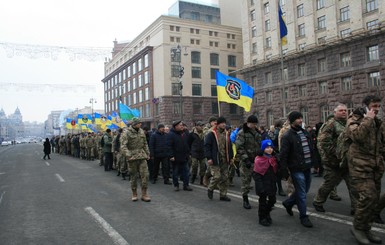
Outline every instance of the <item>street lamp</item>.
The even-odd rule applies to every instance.
[[[91,105],[91,110],[92,122],[94,122],[94,117],[93,104],[98,102],[96,100],[95,98],[90,98],[89,102]]]
[[[183,121],[183,99],[182,95],[183,85],[181,78],[183,77],[184,73],[184,68],[185,67],[181,66],[181,53],[182,49],[180,45],[178,43],[177,47],[171,49],[171,52],[172,62],[177,62],[178,64],[178,69],[179,73],[178,78],[180,101],[180,107],[181,121]],[[185,46],[185,51],[184,56],[187,56],[186,48]]]

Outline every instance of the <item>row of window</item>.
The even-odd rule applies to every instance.
[[[181,43],[181,38],[179,37],[170,36],[170,42]],[[200,41],[202,40],[198,39],[192,39],[191,37],[190,42],[190,44],[195,45],[201,45]],[[217,41],[209,41],[209,46],[212,47],[219,47],[219,42]],[[227,43],[227,48],[230,49],[236,49],[236,44],[231,43]]]
[[[176,26],[170,25],[170,31],[173,31],[180,32],[181,28],[180,26]],[[190,33],[193,34],[199,35],[200,33],[200,29],[194,28],[190,28]],[[227,38],[230,39],[236,39],[236,34],[226,33]],[[209,31],[209,36],[213,36],[217,37],[218,36],[218,32],[216,31]]]
[[[192,109],[192,114],[195,115],[202,115],[209,114],[213,115],[218,114],[218,103],[216,102],[212,102],[211,105],[211,111],[205,113],[203,109],[203,104],[200,102],[193,102]],[[172,113],[175,115],[179,115],[181,112],[181,107],[180,102],[173,102]],[[228,104],[229,108],[229,114],[232,115],[236,115],[238,112],[238,106],[234,104]]]
[[[134,105],[137,103],[141,103],[141,102],[150,100],[150,94],[149,87],[147,87],[142,90],[139,90],[135,92],[131,93],[128,94],[126,98],[128,99],[125,101],[127,105]],[[112,91],[105,93],[105,101],[109,101],[113,99],[119,98],[125,95],[127,93],[122,91],[121,91],[119,95],[117,90],[112,90]]]
[[[128,92],[137,88],[139,88],[147,84],[149,84],[150,80],[150,75],[149,71],[145,71],[144,73],[139,74],[135,77],[129,78],[126,84],[125,81],[125,77],[122,81],[114,82],[115,81],[114,79],[110,79],[107,83],[103,84],[105,85],[105,91],[111,90],[112,91],[115,89],[117,91],[119,87],[123,92],[123,93]]]

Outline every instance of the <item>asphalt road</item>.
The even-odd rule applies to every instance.
[[[356,244],[355,240],[350,233],[351,222],[349,198],[343,182],[338,188],[338,193],[344,199],[339,202],[328,200],[324,206],[327,212],[323,214],[315,212],[311,204],[315,193],[322,182],[322,178],[313,178],[312,187],[308,196],[309,216],[315,227],[307,229],[300,224],[297,211],[291,218],[280,204],[284,197],[278,197],[278,201],[272,213],[273,225],[269,227],[264,227],[258,224],[257,197],[252,193],[251,198],[252,210],[243,210],[240,192],[240,179],[236,177],[236,186],[229,189],[229,195],[233,201],[227,202],[219,201],[219,194],[215,191],[214,200],[208,200],[206,189],[198,185],[192,185],[193,192],[184,191],[174,192],[173,187],[162,183],[150,184],[149,191],[152,201],[147,203],[141,201],[132,202],[128,181],[122,181],[115,171],[107,172],[94,161],[85,161],[52,153],[52,160],[42,160],[43,148],[42,144],[24,144],[14,146],[0,147],[0,244],[154,244],[307,244]],[[372,227],[376,233],[385,240],[385,226],[376,224]]]

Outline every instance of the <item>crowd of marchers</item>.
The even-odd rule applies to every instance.
[[[383,223],[380,214],[385,205],[385,194],[381,195],[381,180],[384,170],[385,142],[385,127],[378,115],[381,108],[381,98],[369,95],[363,99],[362,106],[355,109],[349,114],[344,104],[335,105],[333,113],[324,123],[318,123],[314,128],[303,125],[303,115],[297,111],[291,111],[285,119],[278,120],[267,130],[258,125],[258,118],[254,115],[248,116],[246,122],[238,127],[228,126],[225,117],[210,117],[207,123],[199,121],[190,131],[182,120],[176,120],[170,125],[161,124],[151,130],[142,127],[141,119],[133,118],[127,127],[113,132],[109,129],[102,133],[78,134],[54,137],[44,143],[44,152],[49,160],[51,151],[64,155],[69,155],[85,160],[99,160],[99,164],[107,171],[116,170],[123,180],[129,178],[133,201],[137,201],[139,186],[142,201],[151,202],[148,192],[149,182],[156,185],[161,174],[164,185],[173,185],[174,191],[179,191],[181,182],[183,191],[192,191],[190,184],[197,182],[201,185],[207,187],[207,197],[213,200],[215,188],[219,191],[219,200],[227,202],[231,201],[227,194],[228,187],[233,185],[233,178],[237,172],[241,180],[241,189],[244,209],[251,209],[248,196],[253,187],[259,198],[258,216],[260,225],[268,226],[272,224],[271,212],[276,200],[276,194],[288,197],[282,203],[289,215],[293,216],[292,208],[296,205],[298,209],[300,222],[305,227],[314,227],[307,214],[306,197],[310,188],[312,175],[325,178],[312,202],[316,211],[325,212],[323,205],[328,198],[338,201],[341,200],[335,189],[343,179],[348,187],[351,204],[350,214],[354,216],[352,234],[360,244],[381,243],[381,239],[371,231],[372,222]],[[283,190],[281,181],[286,181],[287,191]]]

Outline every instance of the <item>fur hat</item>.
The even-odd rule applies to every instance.
[[[303,118],[303,116],[300,112],[296,111],[292,111],[289,115],[288,118],[290,122],[291,125],[295,120],[296,120],[300,118]]]
[[[274,147],[273,142],[269,139],[265,139],[267,140],[263,140],[261,144],[261,150],[264,151],[268,146],[273,147]]]
[[[258,123],[258,119],[255,115],[251,115],[247,118],[247,122],[250,123]]]
[[[221,116],[221,118],[220,116],[217,120],[217,125],[221,124],[222,123],[226,123],[226,119],[225,118]]]
[[[133,119],[132,117],[131,124],[132,126],[136,126],[134,125],[141,123],[141,120],[139,118],[135,117]]]

